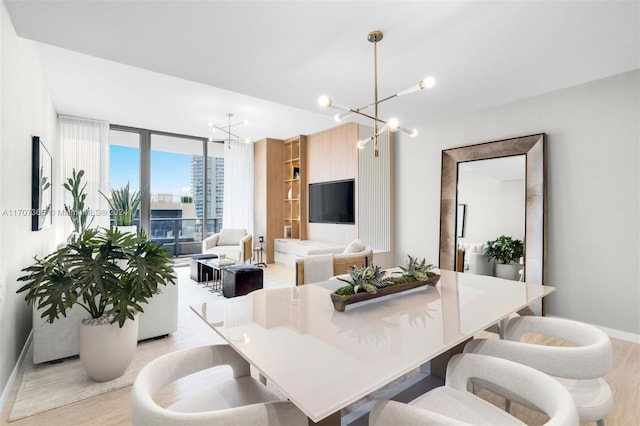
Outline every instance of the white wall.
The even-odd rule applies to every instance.
[[[458,242],[485,243],[490,240],[494,240],[503,234],[520,240],[524,240],[525,222],[525,187],[524,180],[501,180],[474,172],[459,173],[458,182],[458,204],[465,204],[465,238],[458,238]]]
[[[640,193],[640,128],[640,70],[631,72],[535,97],[524,101],[422,126],[416,139],[401,138],[396,144],[396,261],[400,262],[408,254],[423,256],[433,263],[438,261],[439,231],[440,164],[443,149],[543,132],[547,133],[547,193],[546,284],[557,287],[557,291],[546,299],[546,309],[548,314],[577,320],[640,335],[640,243],[639,239]]]
[[[0,6],[0,156],[0,390],[5,387],[31,329],[31,311],[24,301],[24,294],[15,294],[20,285],[16,280],[22,274],[21,269],[31,264],[35,255],[47,255],[56,246],[55,227],[62,218],[54,216],[54,225],[39,232],[31,232],[31,216],[21,214],[31,209],[31,138],[36,135],[41,137],[54,160],[54,177],[56,153],[56,114],[39,59],[35,43],[17,37],[3,1]],[[54,210],[61,208],[53,190]],[[53,181],[54,186],[61,183]]]

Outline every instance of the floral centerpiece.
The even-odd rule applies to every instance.
[[[439,275],[432,271],[433,265],[426,263],[425,258],[420,261],[408,255],[407,263],[400,267],[400,275],[395,277],[387,276],[387,272],[383,270],[378,266],[372,265],[360,267],[353,265],[350,269],[349,278],[337,278],[347,284],[334,291],[331,295],[335,310],[344,311],[346,305],[427,285],[435,285],[439,279]]]

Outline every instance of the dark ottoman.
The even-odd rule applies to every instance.
[[[218,255],[209,253],[211,254],[196,254],[191,256],[190,267],[190,278],[197,282],[203,282],[213,278],[213,269],[210,267],[199,262],[197,260],[209,259],[213,259],[218,257]]]
[[[223,295],[228,298],[245,295],[255,290],[262,289],[263,287],[263,269],[252,265],[239,265],[227,267],[223,271],[224,278],[223,281]]]

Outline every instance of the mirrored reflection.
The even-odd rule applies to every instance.
[[[513,280],[519,280],[525,263],[519,259],[505,267],[497,266],[501,263],[484,254],[485,248],[489,241],[494,241],[503,235],[524,242],[525,230],[526,188],[525,174],[526,170],[525,155],[507,157],[458,163],[458,177],[457,198],[458,202],[456,239],[458,252],[456,259],[456,269],[471,274],[497,276]]]

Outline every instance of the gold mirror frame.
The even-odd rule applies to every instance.
[[[439,265],[441,269],[455,270],[457,246],[456,241],[458,163],[520,155],[525,155],[526,172],[525,177],[526,198],[525,215],[525,233],[524,280],[529,283],[542,284],[544,279],[545,252],[544,248],[545,236],[545,147],[546,135],[542,133],[533,135],[478,144],[445,150],[442,150],[440,232]]]

